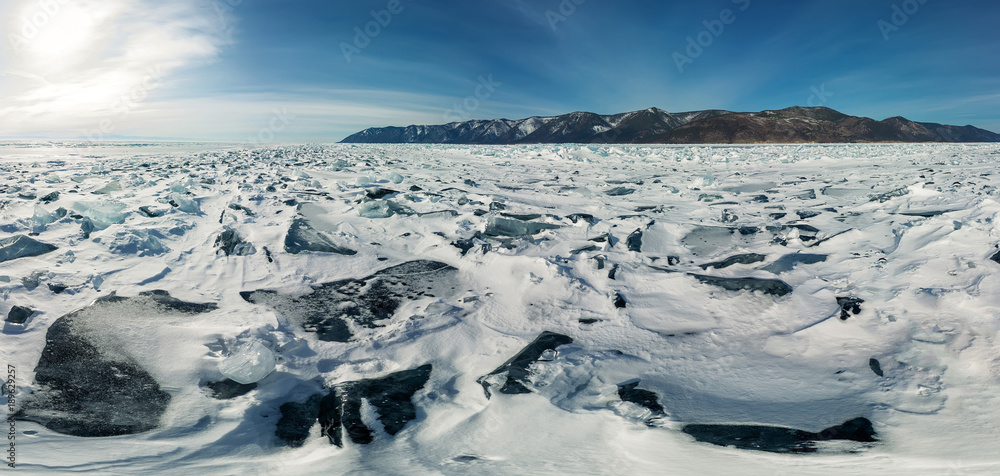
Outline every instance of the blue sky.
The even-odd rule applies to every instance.
[[[111,138],[126,136],[270,143],[332,142],[370,126],[444,123],[459,118],[516,118],[580,111],[615,113],[655,106],[673,112],[704,109],[751,111],[801,105],[825,105],[846,113],[882,119],[898,114],[914,120],[977,126],[1000,132],[1000,6],[995,1],[891,0],[796,1],[716,0],[693,2],[606,0],[438,0],[175,0],[167,3],[148,0],[0,0],[0,24],[4,45],[0,59],[0,137],[68,137]],[[356,28],[378,34],[357,39]],[[378,25],[371,11],[384,12]],[[688,48],[700,36],[703,46]]]

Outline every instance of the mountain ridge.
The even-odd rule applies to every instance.
[[[535,116],[516,120],[506,119],[474,120],[438,125],[419,125],[369,128],[347,137],[340,143],[403,143],[501,145],[566,143],[706,144],[927,142],[1000,142],[1000,135],[971,125],[958,126],[912,121],[897,115],[881,121],[865,117],[851,116],[826,107],[795,107],[757,112],[734,112],[722,110],[709,110],[672,113],[653,107],[642,110],[610,115],[579,111],[557,116]]]

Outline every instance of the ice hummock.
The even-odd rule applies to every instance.
[[[373,200],[363,203],[359,208],[359,215],[366,218],[387,218],[397,214],[404,215],[411,215],[413,211],[404,206],[388,200]]]
[[[104,229],[113,224],[120,224],[125,222],[127,206],[123,203],[118,201],[101,201],[99,202],[75,202],[72,208],[75,212],[90,220],[96,230]]]
[[[23,235],[18,235],[7,238],[0,239],[0,262],[12,260],[20,258],[38,256],[54,251],[59,248],[54,245],[40,242],[30,237]]]
[[[292,254],[298,254],[307,251],[338,254],[343,255],[356,255],[357,251],[341,246],[335,244],[327,237],[312,227],[306,219],[300,217],[294,219],[289,228],[284,243],[285,251]]]
[[[175,192],[170,195],[170,200],[173,206],[177,207],[181,211],[185,213],[197,215],[202,213],[199,203],[194,199],[185,194]]]
[[[131,230],[118,231],[109,237],[98,239],[99,242],[106,242],[110,250],[115,254],[136,255],[142,257],[160,255],[170,251],[169,247],[164,243],[165,235],[153,229],[129,229]]]
[[[44,231],[47,226],[55,222],[58,218],[55,214],[48,211],[40,205],[36,205],[34,208],[31,223],[33,232],[38,233]]]
[[[505,394],[522,394],[532,392],[526,385],[526,381],[530,374],[529,368],[532,363],[542,358],[545,353],[553,351],[561,346],[570,344],[575,341],[569,336],[547,331],[541,334],[513,357],[493,371],[477,380],[482,386],[487,398],[492,397],[492,387],[499,387],[498,392]]]
[[[232,229],[225,229],[216,237],[215,246],[227,256],[247,256],[256,253],[256,249],[251,243],[243,241],[238,232]]]
[[[515,237],[535,235],[545,230],[557,229],[561,226],[547,223],[541,223],[497,216],[491,216],[487,222],[484,234],[488,236],[496,236]]]
[[[219,366],[220,372],[226,377],[238,383],[246,385],[258,382],[274,371],[276,364],[275,354],[259,340],[254,340],[243,344],[236,348]]]

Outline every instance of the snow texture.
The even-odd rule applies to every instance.
[[[1000,173],[1000,145],[947,144],[701,146],[557,145],[535,146],[313,145],[249,149],[221,144],[6,142],[0,144],[0,315],[5,315],[0,362],[17,368],[15,394],[0,397],[7,418],[13,400],[18,469],[26,474],[94,473],[341,474],[999,474],[996,428],[1000,427]],[[244,363],[246,343],[272,353],[245,375],[229,370],[225,362]],[[505,133],[524,135],[550,125],[538,120],[509,125]]]

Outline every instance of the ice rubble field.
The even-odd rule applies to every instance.
[[[991,260],[998,252],[1000,145],[877,145],[713,147],[543,146],[493,147],[383,146],[305,146],[249,150],[223,146],[111,145],[95,151],[82,144],[22,144],[0,146],[0,313],[7,318],[2,336],[2,362],[16,367],[17,470],[28,474],[52,472],[270,474],[1000,474],[1000,263]]]

